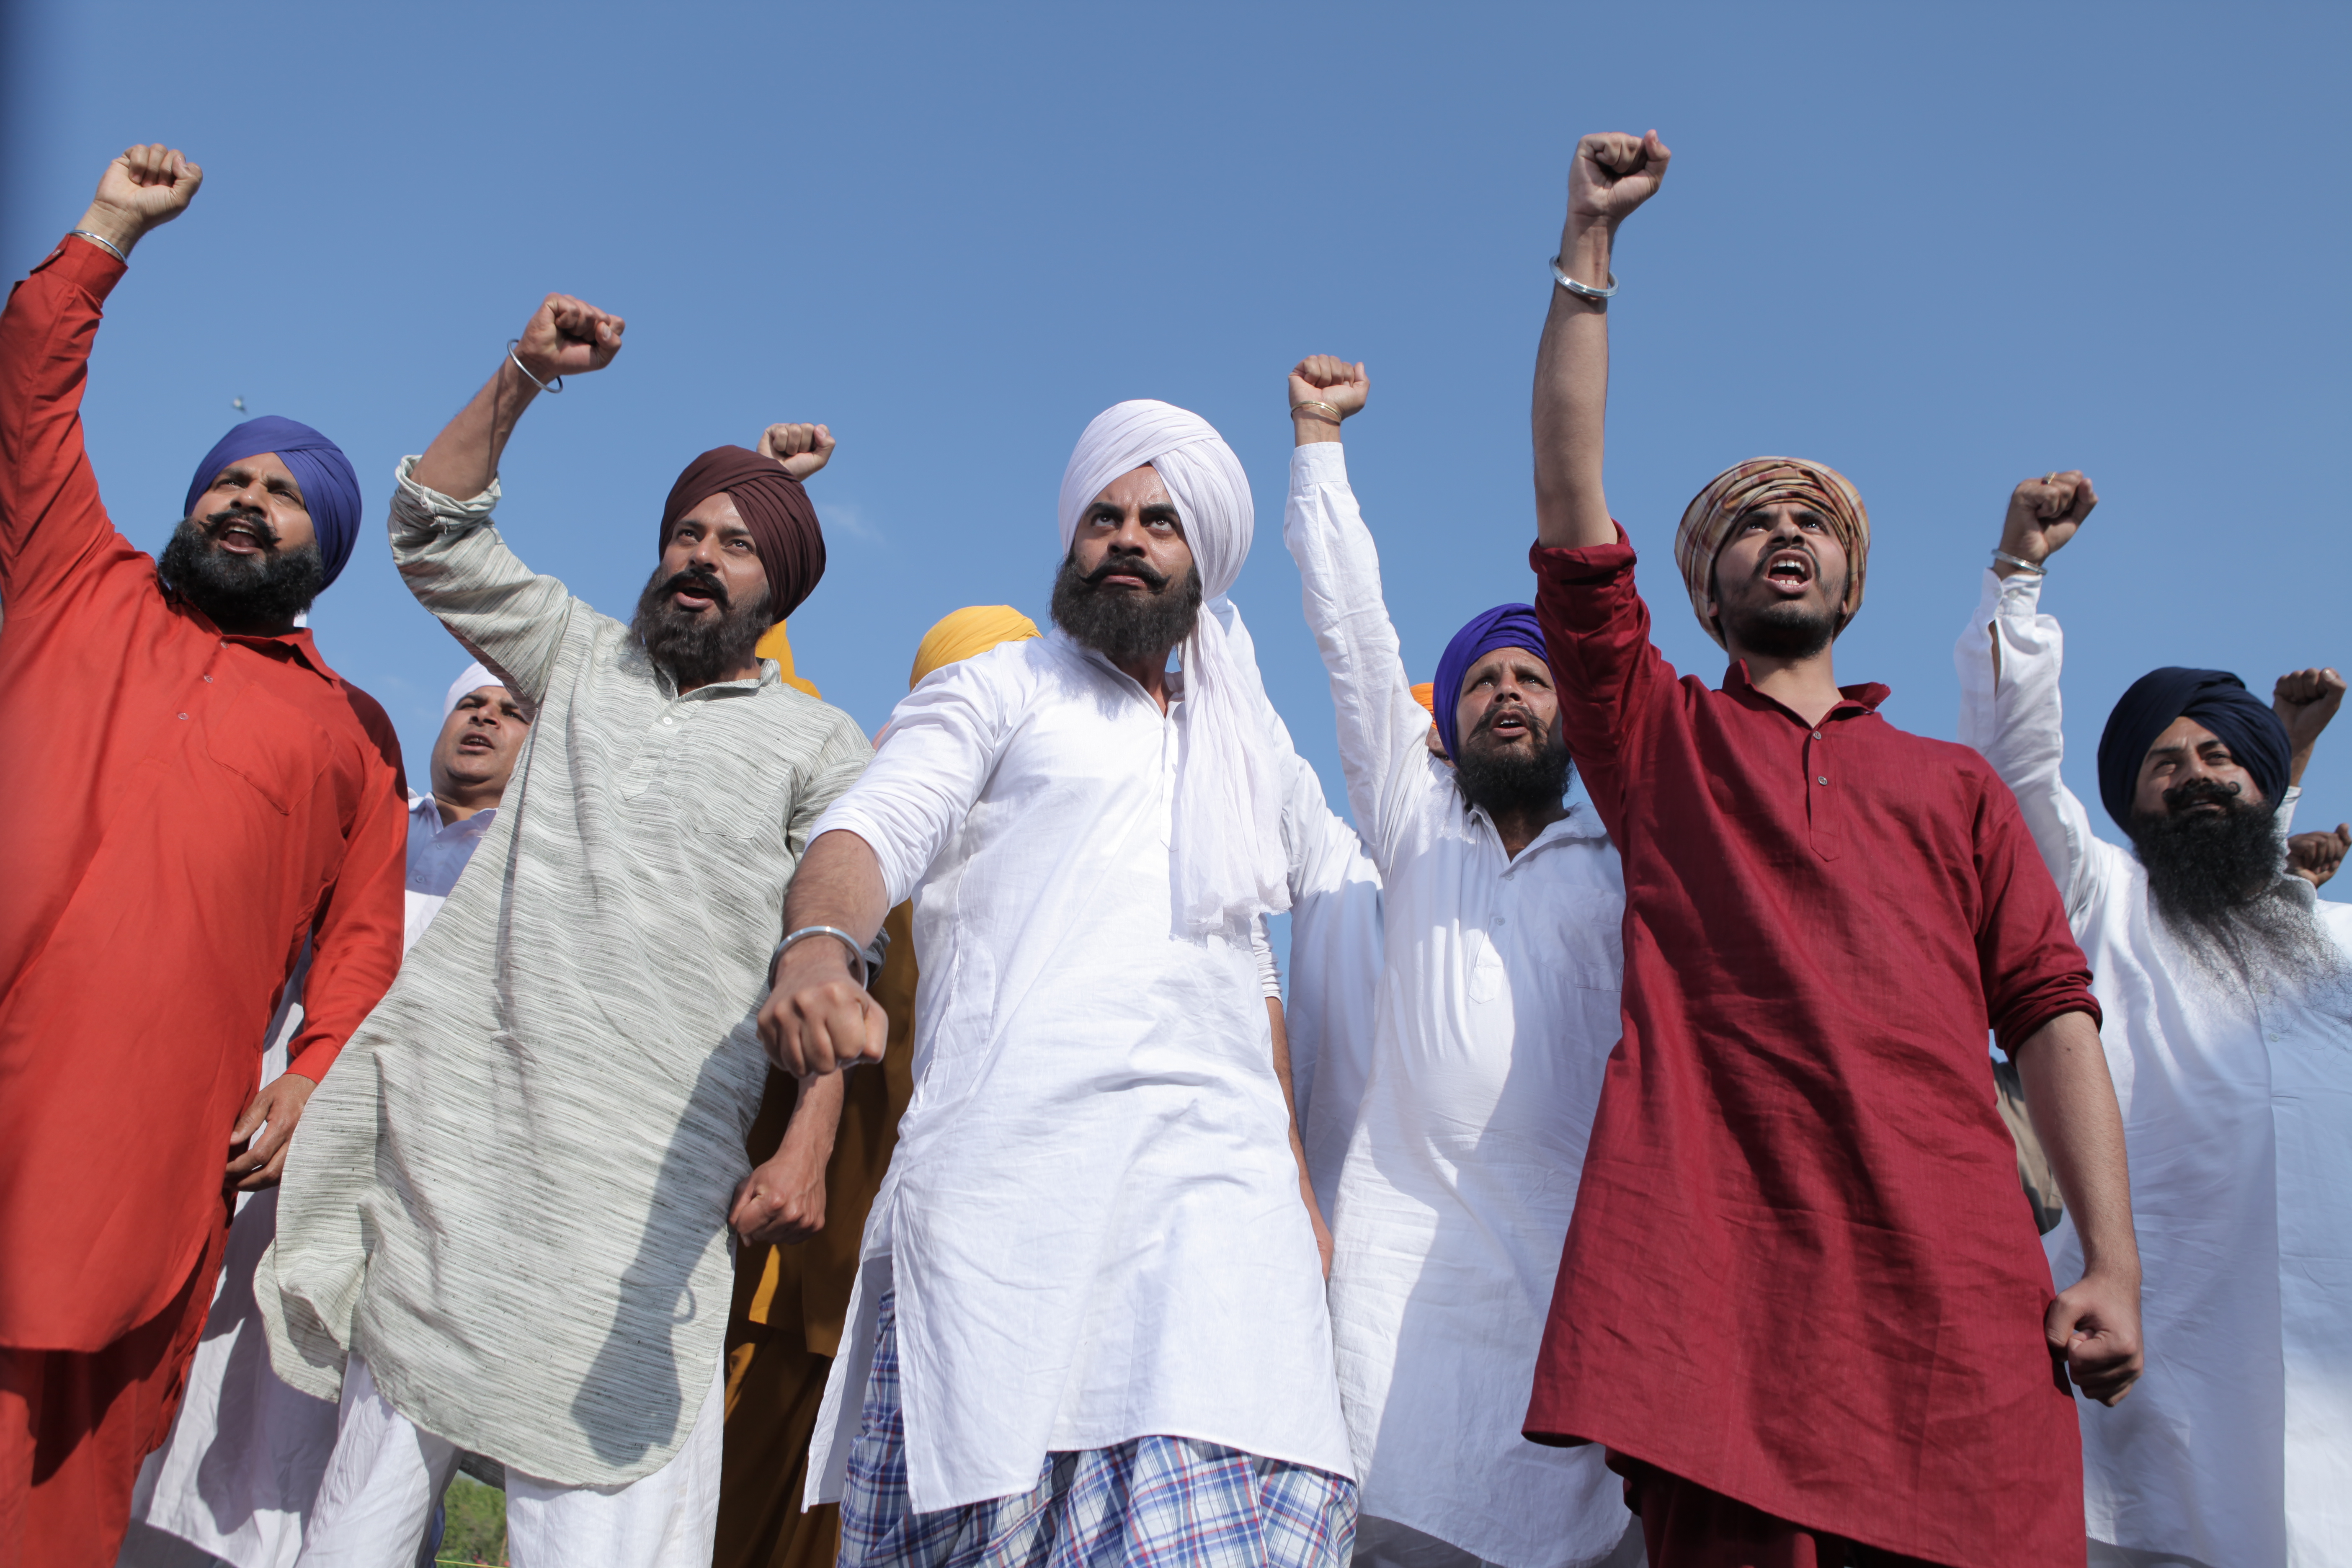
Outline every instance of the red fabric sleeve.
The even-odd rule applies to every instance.
[[[1982,895],[1977,942],[1988,1015],[2002,1051],[2011,1056],[2041,1028],[2063,1014],[2081,1011],[2100,1024],[2103,1014],[2092,991],[2089,964],[2071,931],[2063,900],[2007,786],[1988,771],[1981,778],[1976,832],[1976,868]]]
[[[1633,785],[1632,760],[1646,721],[1675,683],[1676,675],[1650,641],[1650,616],[1634,582],[1635,554],[1621,524],[1615,543],[1578,549],[1530,548],[1530,563],[1539,579],[1535,605],[1560,698],[1561,726],[1569,749],[1608,830],[1622,845],[1625,793]]]
[[[340,868],[313,926],[311,965],[304,986],[304,1027],[289,1047],[289,1070],[317,1081],[331,1067],[345,1042],[380,1000],[398,970],[403,953],[408,816],[398,741],[387,714],[363,692],[344,688],[373,743],[367,786]]]
[[[14,287],[0,320],[0,604],[14,610],[69,584],[76,567],[117,537],[102,506],[97,480],[85,451],[79,408],[103,301],[125,270],[123,263],[98,246],[68,237],[32,274]]]

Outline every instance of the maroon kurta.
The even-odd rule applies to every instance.
[[[84,448],[78,410],[101,302],[124,268],[98,247],[70,238],[12,292],[0,323],[0,739],[16,805],[0,822],[0,1347],[95,1352],[153,1317],[180,1293],[226,1215],[221,1194],[232,1125],[257,1091],[267,1026],[305,935],[315,933],[303,1030],[290,1045],[291,1070],[316,1079],[388,984],[402,952],[406,817],[395,735],[381,708],[327,668],[305,630],[280,637],[227,637],[159,584],[154,563],[110,525]]]
[[[1900,732],[1875,713],[1885,687],[1856,686],[1816,729],[1755,689],[1735,663],[1719,692],[1675,673],[1653,646],[1622,531],[1614,545],[1531,552],[1567,740],[1625,866],[1623,1039],[1610,1060],[1525,1426],[1538,1440],[1593,1440],[1792,1522],[1957,1568],[2034,1568],[2084,1560],[2077,1423],[2042,1334],[2053,1288],[1986,1060],[1988,1026],[2011,1048],[2064,1012],[2098,1013],[2058,895],[2009,792],[1974,751]]]

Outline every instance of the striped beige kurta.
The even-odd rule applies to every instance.
[[[390,520],[394,559],[415,595],[536,711],[494,828],[386,995],[310,1102],[286,1171],[278,1238],[257,1284],[278,1373],[298,1387],[334,1398],[347,1352],[363,1356],[381,1392],[418,1426],[536,1477],[571,1485],[614,1485],[651,1473],[678,1452],[719,1363],[730,1294],[725,1218],[767,1068],[751,1024],[781,924],[783,891],[817,816],[860,774],[871,748],[849,717],[779,680],[777,668],[682,695],[649,664],[625,627],[522,565],[488,524],[498,488],[463,504],[414,484],[404,463]]]

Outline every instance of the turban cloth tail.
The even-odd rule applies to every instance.
[[[1843,475],[1824,465],[1786,457],[1763,457],[1739,463],[1717,475],[1688,503],[1675,536],[1675,557],[1685,577],[1695,615],[1718,646],[1726,646],[1724,635],[1707,610],[1716,561],[1734,522],[1744,513],[1772,504],[1794,503],[1811,508],[1824,518],[1847,555],[1848,577],[1839,629],[1859,610],[1863,596],[1870,538],[1869,518],[1857,491]]]
[[[313,525],[323,567],[321,588],[332,584],[348,562],[355,543],[362,515],[362,495],[353,468],[339,447],[313,427],[279,416],[261,416],[234,426],[200,461],[184,501],[184,517],[194,517],[202,498],[222,469],[233,463],[274,452],[294,477]]]
[[[2288,787],[2291,748],[2284,724],[2233,673],[2168,666],[2147,673],[2128,689],[2111,712],[2098,745],[2097,763],[2101,798],[2111,817],[2128,832],[2142,763],[2158,737],[2179,718],[2189,717],[2217,736],[2253,778],[2267,802],[2275,806]]]
[[[779,462],[741,447],[727,446],[706,451],[688,465],[674,485],[663,510],[656,551],[665,551],[677,520],[710,497],[723,492],[729,495],[756,544],[770,592],[769,624],[783,622],[806,598],[824,575],[827,557],[818,519],[802,484],[786,473]]]
[[[1431,711],[1449,758],[1459,757],[1456,716],[1462,684],[1470,668],[1488,653],[1506,647],[1522,647],[1548,661],[1548,647],[1533,607],[1520,603],[1496,606],[1473,618],[1457,632],[1441,657],[1432,691]]]
[[[1204,608],[1182,649],[1186,718],[1176,789],[1171,869],[1178,934],[1191,938],[1220,931],[1234,939],[1255,916],[1288,909],[1287,858],[1281,836],[1281,750],[1249,647],[1226,594],[1237,578],[1254,537],[1254,509],[1245,475],[1231,447],[1201,416],[1154,399],[1119,403],[1097,416],[1082,434],[1066,471],[1059,496],[1059,534],[1066,556],[1087,506],[1114,479],[1147,464],[1154,468],[1176,508],[1202,584]]]

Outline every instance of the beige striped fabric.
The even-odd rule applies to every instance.
[[[536,1477],[570,1485],[615,1485],[650,1473],[679,1451],[719,1363],[730,1294],[726,1215],[766,1068],[751,1025],[781,925],[782,892],[818,816],[862,773],[871,748],[847,715],[782,682],[772,660],[759,678],[677,694],[618,623],[522,565],[488,523],[499,489],[462,504],[415,484],[404,462],[390,520],[395,561],[416,596],[535,710],[535,721],[491,832],[393,985],[310,1102],[287,1167],[277,1241],[257,1281],[276,1367],[295,1387],[334,1398],[347,1352],[362,1354],[381,1392],[418,1426]]]

